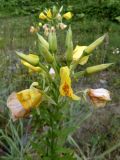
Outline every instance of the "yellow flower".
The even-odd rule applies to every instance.
[[[66,12],[68,13],[63,14],[63,18],[67,19],[68,20],[72,18],[73,14],[70,12]]]
[[[39,16],[39,18],[43,20],[47,19],[47,17],[42,11]]]
[[[38,107],[42,100],[42,95],[39,89],[36,89],[35,87],[36,83],[38,86],[38,83],[34,82],[29,89],[24,90],[19,92],[18,93],[14,92],[9,96],[7,102],[7,106],[10,110],[11,111],[13,120],[17,120],[18,119],[26,116],[29,112],[31,108],[33,108]]]
[[[33,54],[29,54],[27,55],[20,52],[16,52],[16,53],[19,57],[20,58],[25,61],[33,65],[37,65],[39,62],[39,57],[37,55]]]
[[[73,61],[75,61],[79,60],[79,64],[82,65],[86,64],[89,58],[89,56],[83,56],[84,50],[88,47],[86,46],[79,46],[77,45],[73,52]]]
[[[100,89],[88,89],[88,95],[90,98],[95,107],[99,108],[100,107],[104,107],[106,105],[107,101],[110,101],[111,100],[110,96],[110,92],[107,90],[103,88],[98,88]]]
[[[86,46],[79,46],[77,45],[74,50],[73,53],[73,60],[76,61],[82,57],[84,50],[88,47]]]
[[[61,95],[63,96],[67,96],[73,99],[74,100],[78,100],[81,98],[79,97],[74,94],[72,89],[71,86],[70,71],[68,67],[66,65],[65,67],[61,67],[60,70],[61,83],[60,86],[59,90]]]
[[[48,18],[52,18],[52,14],[50,9],[49,8],[46,12]]]
[[[21,63],[25,66],[29,68],[29,72],[41,72],[42,70],[40,67],[34,66],[25,61],[21,60]]]

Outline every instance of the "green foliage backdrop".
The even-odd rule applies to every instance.
[[[0,16],[4,15],[3,14],[7,16],[13,16],[27,15],[37,13],[45,7],[48,7],[56,4],[57,5],[59,6],[62,5],[66,6],[67,10],[71,10],[77,16],[75,17],[79,17],[79,14],[83,13],[89,16],[93,16],[98,18],[107,18],[111,20],[115,20],[115,16],[116,17],[120,15],[120,5],[119,0],[80,0],[74,0],[76,1],[68,0],[35,0],[37,1],[31,0],[0,0]]]

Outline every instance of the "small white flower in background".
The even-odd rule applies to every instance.
[[[103,88],[98,88],[100,89],[88,89],[88,95],[90,98],[90,99],[96,108],[97,107],[104,107],[106,105],[107,101],[110,101],[111,100],[110,96],[110,92],[107,90]]]
[[[114,49],[112,53],[115,54],[119,54],[120,53],[120,49],[119,48],[115,48],[117,49]]]
[[[52,77],[53,79],[55,75],[55,70],[52,68],[50,68],[49,73]]]

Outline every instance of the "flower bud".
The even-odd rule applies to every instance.
[[[43,45],[39,43],[38,48],[39,46],[39,50],[41,54],[45,59],[48,63],[52,63],[54,60],[53,56],[51,54],[47,48]]]
[[[102,36],[95,41],[91,44],[84,50],[85,54],[89,54],[97,47],[104,41],[106,35],[104,35]]]
[[[88,89],[87,94],[88,92],[88,97],[89,95],[90,99],[96,108],[97,107],[104,107],[106,105],[107,101],[110,101],[111,100],[110,96],[110,92],[107,90],[103,88],[98,88],[100,89]]]
[[[105,64],[102,64],[90,67],[87,67],[85,71],[87,75],[88,74],[92,74],[103,70],[107,68],[113,64],[114,63],[109,63]]]
[[[33,54],[29,54],[27,55],[20,52],[16,52],[17,55],[23,60],[33,65],[37,65],[39,62],[39,57],[37,55]]]
[[[60,30],[61,29],[63,30],[68,26],[63,23],[59,23]]]
[[[72,41],[68,43],[70,44],[69,45],[66,50],[66,60],[69,62],[71,62],[73,58],[73,45]]]
[[[49,45],[47,41],[42,37],[44,36],[41,36],[41,35],[37,33],[38,39],[41,44],[48,49],[49,49]]]
[[[54,18],[58,12],[58,10],[56,6],[53,6],[52,11]]]
[[[71,62],[73,58],[73,48],[72,35],[72,31],[70,26],[67,32],[66,39],[66,60],[69,62]]]
[[[48,37],[49,46],[49,50],[53,53],[55,53],[57,50],[57,40],[56,33],[54,28],[51,28],[51,30]]]
[[[63,18],[67,19],[68,20],[72,18],[73,14],[70,12],[66,12],[68,13],[63,14]]]
[[[72,31],[70,26],[67,32],[66,39],[66,44],[65,42],[66,47],[69,47],[69,45],[72,40]]]
[[[56,18],[58,21],[62,21],[62,17],[60,13],[58,13],[56,17]]]

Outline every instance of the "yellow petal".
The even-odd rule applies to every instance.
[[[61,67],[60,69],[60,73],[61,81],[59,89],[61,95],[63,96],[67,96],[73,99],[73,100],[77,100],[81,99],[77,96],[73,94],[73,91],[71,87],[71,86],[70,71],[68,67],[66,65],[65,67]]]
[[[85,56],[81,58],[79,62],[80,65],[82,65],[86,64],[89,58],[89,56]]]
[[[73,52],[73,60],[76,61],[81,57],[82,57],[84,50],[88,47],[86,46],[79,46],[77,45]]]
[[[46,13],[48,18],[52,18],[52,14],[50,8],[49,11],[48,9]]]
[[[73,14],[70,12],[66,12],[68,13],[63,14],[63,18],[67,19],[68,20],[72,18]]]
[[[21,59],[21,63],[25,66],[29,68],[30,73],[33,72],[41,72],[43,70],[39,67],[32,66],[31,64],[30,64],[22,60]]]
[[[39,18],[43,20],[47,19],[47,17],[42,11],[39,16]]]
[[[33,87],[33,88],[28,89],[21,91],[17,93],[17,97],[20,102],[25,110],[30,110],[31,108],[38,107],[41,102],[42,96],[39,90]]]

